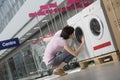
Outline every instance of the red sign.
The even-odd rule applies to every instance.
[[[76,3],[84,1],[82,0],[67,0],[67,4],[73,4]]]
[[[32,17],[33,18],[37,16],[37,13],[35,12],[33,13],[29,13],[29,17]]]
[[[93,47],[94,50],[97,50],[111,45],[111,42],[109,41],[104,43]]]

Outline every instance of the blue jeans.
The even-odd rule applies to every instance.
[[[63,62],[67,63],[74,58],[74,56],[65,50],[62,52],[61,52],[57,55],[56,56],[52,61],[52,63],[51,64],[53,68],[58,66]]]

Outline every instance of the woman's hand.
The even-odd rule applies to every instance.
[[[85,44],[85,39],[83,35],[81,40],[83,44],[84,42]]]

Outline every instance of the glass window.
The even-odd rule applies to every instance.
[[[3,62],[1,66],[1,71],[4,78],[3,80],[9,80],[9,78],[8,67],[6,63],[7,62]]]
[[[26,0],[3,0],[2,3],[2,5],[0,7],[0,21],[4,22],[1,24],[0,25],[1,29],[0,27],[0,32],[4,31],[3,30],[12,18],[20,8]],[[9,15],[9,16],[8,17],[8,15]]]
[[[0,19],[1,21],[3,16],[2,15],[1,7],[0,10]]]
[[[11,1],[13,0],[9,1],[11,0],[7,0],[10,7],[8,8],[12,8],[12,6]]]
[[[14,0],[15,1],[13,5],[15,7],[13,7],[15,11],[15,14],[18,10],[18,7],[17,2],[18,1]]]
[[[10,0],[10,2],[12,5],[12,7],[15,3],[15,0]]]
[[[25,2],[22,0],[18,0],[17,3],[17,4],[19,7],[23,5],[22,4]]]
[[[20,52],[18,52],[15,56],[14,54],[14,58],[13,56],[15,64],[17,72],[17,73],[20,79],[21,78],[27,76],[27,74],[23,60],[22,56]]]
[[[0,64],[0,78],[1,80],[5,80],[3,74],[2,64],[1,66]]]
[[[5,14],[9,11],[8,2],[6,1],[5,0],[4,4],[3,8],[4,6],[4,10]]]
[[[2,16],[4,17],[4,9],[5,8],[1,7]],[[2,19],[3,19],[3,18],[2,17]]]
[[[22,50],[23,55],[25,63],[26,68],[28,75],[32,75],[36,73],[37,72],[37,68],[36,68],[35,64],[32,53],[30,47],[31,46],[28,46],[23,49]]]
[[[13,80],[19,79],[18,78],[18,77],[15,65],[13,58],[14,57],[12,57],[8,59],[8,62],[12,76]]]

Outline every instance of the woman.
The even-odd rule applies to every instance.
[[[65,26],[62,30],[57,32],[51,39],[47,46],[46,47],[43,59],[46,64],[46,65],[50,65],[54,68],[53,73],[57,75],[61,75],[60,76],[67,74],[61,69],[64,67],[65,63],[67,63],[76,56],[78,55],[84,44],[84,39],[82,36],[82,42],[81,44],[76,51],[72,50],[72,49],[69,45],[67,41],[68,39],[72,39],[74,36],[74,28],[70,26],[66,25],[68,26]],[[56,55],[58,52],[59,54],[60,55]],[[61,52],[62,50],[63,52]],[[61,53],[59,53],[60,51]]]

